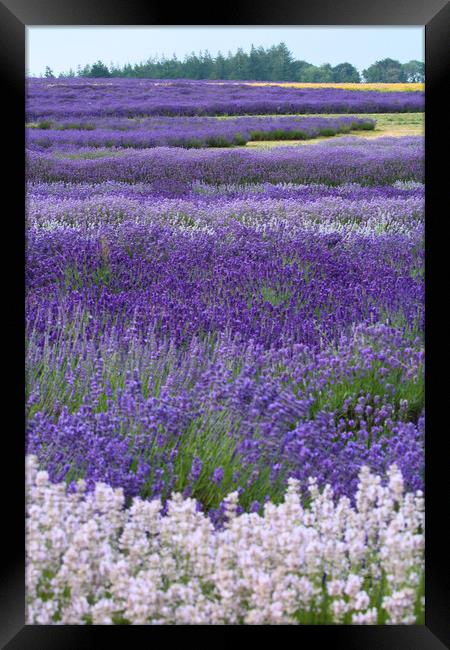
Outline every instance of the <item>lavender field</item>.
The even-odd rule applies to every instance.
[[[156,115],[160,116],[233,115],[328,113],[370,113],[419,112],[424,110],[424,92],[417,90],[410,91],[352,90],[334,87],[326,88],[295,88],[278,85],[257,86],[241,82],[135,79],[31,79],[28,84],[26,115],[27,121],[61,118],[134,117]]]
[[[423,136],[366,138],[346,133],[375,129],[375,120],[364,113],[423,112],[423,93],[291,88],[187,81],[157,82],[145,79],[35,80],[29,81],[26,114],[27,165],[26,324],[27,350],[27,623],[40,624],[413,624],[424,623],[423,520],[424,436],[424,193]],[[313,143],[258,149],[244,146],[251,140],[305,140]]]

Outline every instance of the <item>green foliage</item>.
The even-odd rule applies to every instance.
[[[333,69],[333,81],[337,83],[360,83],[360,77],[359,73],[355,67],[346,61],[345,63],[340,64],[336,65]]]
[[[64,268],[64,278],[63,282],[65,291],[70,290],[78,290],[88,286],[95,286],[108,285],[111,280],[111,268],[106,260],[104,263],[100,265],[89,275],[87,274],[86,269],[80,269],[75,265],[69,265]]]
[[[95,125],[91,123],[65,123],[56,126],[57,131],[58,130],[85,130],[89,131],[97,129]]]
[[[48,130],[52,128],[52,122],[48,120],[46,120],[38,122],[34,128],[42,129],[44,130]]]
[[[235,145],[242,146],[246,144],[247,143],[247,139],[239,133],[236,133],[234,136],[234,142],[233,142]]]
[[[274,307],[276,307],[288,301],[291,296],[290,292],[286,291],[280,292],[273,288],[264,286],[261,290],[261,293],[264,300],[269,303]]]
[[[116,625],[131,625],[131,620],[127,619],[120,614],[119,614],[112,616],[112,623]]]
[[[363,71],[363,76],[366,82],[373,83],[396,83],[408,81],[407,74],[403,65],[399,61],[388,58],[376,62]]]
[[[407,63],[403,64],[403,68],[405,73],[407,82],[424,82],[425,78],[425,64],[422,62],[416,60],[412,60]]]
[[[214,57],[207,51],[187,55],[180,61],[175,54],[170,58],[162,57],[151,57],[145,61],[133,65],[128,63],[121,67],[112,64],[108,67],[101,61],[77,69],[77,76],[90,77],[129,77],[163,79],[208,79],[270,81],[289,81],[323,83],[358,83],[362,80],[357,69],[347,61],[333,67],[328,63],[317,66],[302,60],[296,60],[284,42],[267,48],[251,46],[249,53],[239,47],[234,54],[230,52],[225,56],[220,52]],[[386,60],[377,62],[366,71],[369,77],[366,81],[423,81],[424,63],[413,61],[403,65],[391,59]],[[71,71],[59,74],[62,78],[75,76],[75,72]],[[386,79],[379,78],[381,68]]]
[[[78,66],[76,74],[71,68],[68,72],[59,74],[59,78],[70,78],[75,76],[100,78],[111,77],[129,77],[163,79],[209,79],[267,81],[294,81],[306,83],[361,83],[361,76],[355,66],[348,62],[340,63],[333,67],[328,63],[316,66],[306,61],[295,59],[284,42],[267,48],[252,45],[248,53],[239,47],[235,53],[230,52],[225,56],[220,52],[214,57],[207,51],[186,55],[183,60],[179,60],[174,53],[171,58],[161,57],[151,57],[147,60],[133,65],[128,63],[121,67],[112,64],[108,67],[100,60],[91,65]],[[406,64],[387,58],[373,64],[363,71],[364,80],[371,83],[384,82],[424,82],[424,63],[413,59]],[[44,77],[54,78],[52,70],[47,65]]]
[[[375,127],[375,121],[368,121],[366,122],[356,122],[352,123],[347,127],[342,126],[337,129],[332,127],[325,127],[318,130],[316,134],[309,134],[304,131],[299,129],[285,130],[281,128],[268,131],[255,130],[250,132],[250,141],[272,141],[295,140],[301,140],[314,139],[315,137],[322,136],[328,137],[336,135],[338,133],[350,133],[351,130],[373,130]]]
[[[231,146],[231,144],[225,137],[221,136],[212,136],[207,138],[206,139],[206,143],[208,147],[227,147]]]
[[[337,132],[332,128],[322,128],[319,130],[319,134],[322,136],[332,136]]]
[[[100,60],[99,60],[91,66],[87,65],[81,72],[79,76],[88,77],[101,78],[110,77],[111,73],[106,65]]]

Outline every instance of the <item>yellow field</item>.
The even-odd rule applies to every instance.
[[[340,88],[350,90],[371,91],[369,90],[388,92],[424,91],[425,83],[314,83],[292,82],[242,82],[248,85],[261,86],[275,86],[299,88]]]

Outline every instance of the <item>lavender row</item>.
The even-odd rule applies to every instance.
[[[81,304],[91,313],[95,327],[117,319],[125,331],[134,318],[140,331],[156,326],[161,336],[168,336],[181,343],[196,334],[228,330],[247,340],[251,338],[267,345],[280,346],[288,341],[315,344],[332,339],[356,322],[375,322],[389,317],[406,329],[421,329],[423,316],[423,252],[420,234],[413,238],[402,233],[366,236],[358,233],[345,237],[339,232],[320,234],[312,230],[291,230],[288,224],[257,229],[235,221],[217,225],[211,230],[182,230],[174,226],[126,221],[120,227],[104,225],[93,230],[29,230],[27,245],[28,312],[30,316],[43,307],[55,309],[60,304],[70,313]]]
[[[151,183],[154,190],[172,194],[183,193],[196,181],[210,184],[249,183],[323,183],[331,185],[354,182],[366,185],[392,184],[396,181],[424,181],[423,152],[423,137],[416,136],[399,138],[381,138],[369,141],[356,138],[341,138],[334,141],[299,147],[281,147],[267,151],[227,150],[208,150],[196,151],[174,148],[158,148],[143,150],[108,150],[96,149],[92,156],[89,151],[76,154],[48,154],[29,150],[27,158],[27,179],[33,181],[100,182],[108,181],[137,182]]]
[[[27,218],[28,228],[48,230],[72,229],[93,233],[105,226],[120,228],[126,222],[150,225],[170,226],[179,230],[213,232],[216,228],[231,223],[242,224],[259,232],[279,230],[280,237],[299,235],[305,230],[320,235],[328,233],[339,233],[341,237],[348,238],[356,234],[369,236],[391,234],[404,234],[419,243],[423,239],[424,191],[392,189],[392,193],[383,192],[383,188],[358,188],[353,190],[338,188],[327,193],[315,192],[287,192],[289,199],[282,196],[275,198],[249,193],[245,198],[230,198],[219,193],[210,195],[194,195],[190,198],[173,199],[135,195],[100,194],[87,197],[84,189],[80,194],[86,198],[70,198],[73,194],[43,194],[41,185],[35,195],[30,186],[27,203]]]
[[[246,84],[232,84],[176,81],[162,82],[135,79],[95,80],[31,80],[27,82],[26,120],[30,121],[44,119],[68,119],[84,117],[124,117],[161,115],[165,116],[290,114],[319,113],[367,113],[416,112],[424,110],[424,92],[390,92],[346,90],[338,88],[317,88],[311,89],[274,86],[253,86]]]
[[[301,140],[334,135],[338,133],[348,133],[352,130],[370,130],[375,128],[375,121],[371,119],[362,119],[354,117],[330,118],[245,118],[222,120],[211,118],[153,118],[134,123],[130,119],[110,128],[96,122],[94,130],[57,128],[56,124],[50,129],[27,129],[27,144],[56,149],[62,145],[68,145],[95,147],[123,147],[144,148],[162,146],[168,146],[190,148],[215,147],[228,147],[238,145],[244,145],[251,140]],[[130,123],[135,127],[130,129]]]
[[[27,457],[26,527],[27,547],[26,570],[26,623],[31,624],[136,624],[217,624],[424,624],[424,590],[423,567],[424,539],[424,493],[406,493],[402,474],[394,464],[383,477],[371,474],[367,467],[361,468],[355,505],[344,499],[335,504],[330,486],[321,494],[313,477],[306,493],[300,492],[298,482],[291,478],[283,505],[266,504],[261,517],[254,513],[239,514],[239,496],[236,490],[225,498],[226,527],[218,532],[198,508],[198,502],[175,493],[163,510],[160,499],[146,502],[136,498],[127,509],[123,491],[98,482],[93,492],[86,493],[86,483],[81,479],[70,493],[64,483],[52,484],[46,471],[40,471],[35,456]]]
[[[187,188],[183,198],[194,200],[199,204],[215,203],[219,200],[232,199],[297,199],[301,202],[329,198],[343,198],[349,201],[367,201],[389,199],[406,199],[415,198],[419,199],[424,197],[424,184],[416,181],[395,181],[393,185],[365,186],[352,182],[335,186],[313,183],[309,184],[281,183],[261,183],[243,184],[229,183],[213,185],[197,181]],[[51,182],[29,181],[27,185],[27,198],[32,199],[47,199],[52,204],[67,200],[81,200],[94,197],[117,197],[139,201],[143,204],[163,198],[153,189],[152,185],[140,182],[131,184],[119,181],[106,181],[100,184],[84,183],[75,183],[59,181]]]
[[[148,131],[156,132],[158,128],[166,132],[170,127],[177,131],[185,130],[190,131],[215,127],[219,129],[231,127],[245,131],[254,130],[263,130],[267,126],[274,128],[302,128],[347,125],[365,123],[369,124],[376,121],[365,116],[359,118],[355,116],[329,117],[305,117],[293,115],[289,116],[238,116],[226,118],[222,117],[168,117],[162,116],[125,118],[121,117],[83,117],[76,121],[70,121],[62,119],[46,120],[27,124],[27,132],[31,135],[37,132],[44,136],[43,131],[84,131],[88,132],[97,130],[110,131],[120,131],[128,133]]]
[[[174,489],[199,500],[217,525],[223,520],[223,498],[232,490],[239,490],[242,508],[258,511],[266,499],[279,499],[283,495],[288,477],[295,477],[305,489],[310,476],[317,476],[320,487],[329,482],[337,495],[355,496],[358,472],[363,464],[382,474],[392,462],[398,463],[409,489],[423,488],[423,351],[420,339],[408,340],[398,330],[384,325],[353,327],[347,336],[341,335],[336,344],[317,350],[308,346],[287,344],[283,349],[267,349],[254,342],[243,343],[226,334],[201,339],[196,337],[184,348],[177,348],[171,340],[160,342],[154,332],[140,338],[131,328],[125,334],[116,328],[93,339],[89,332],[87,313],[82,310],[73,318],[60,306],[57,326],[50,324],[58,340],[41,342],[39,331],[31,326],[27,357],[28,426],[26,451],[37,455],[41,468],[48,470],[52,481],[86,479],[90,490],[98,480],[123,489],[127,496],[168,497]]]

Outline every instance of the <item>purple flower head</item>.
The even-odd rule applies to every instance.
[[[219,467],[220,468],[216,468],[211,476],[211,478],[212,482],[216,484],[218,486],[220,485],[222,481],[224,476],[224,472],[223,468]]]
[[[203,464],[202,463],[201,459],[198,457],[194,457],[191,468],[191,471],[189,477],[191,483],[194,483],[199,479]]]

